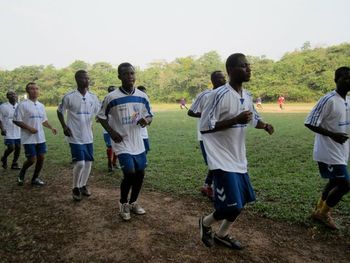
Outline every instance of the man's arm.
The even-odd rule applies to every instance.
[[[57,111],[57,116],[61,125],[63,129],[64,135],[69,137],[72,136],[72,133],[70,129],[66,124],[64,119],[64,115],[58,110]]]
[[[33,134],[37,133],[37,129],[34,128],[28,125],[21,121],[13,121],[13,123],[23,129],[27,130],[31,133]]]
[[[6,131],[3,126],[2,122],[0,120],[0,126],[1,134],[2,136],[6,136]]]
[[[116,131],[111,128],[108,122],[108,119],[105,119],[99,118],[97,115],[96,119],[108,133],[111,137],[111,138],[114,142],[119,143],[122,141],[123,141],[123,137]]]
[[[57,130],[53,127],[52,127],[50,123],[46,120],[46,121],[42,123],[43,126],[51,130],[54,135],[58,134],[57,133]]]
[[[308,124],[306,124],[304,125],[312,131],[319,134],[330,137],[333,140],[338,143],[342,144],[348,140],[348,134],[344,133],[335,133],[323,128],[320,126],[315,126]]]
[[[194,112],[190,109],[191,110],[188,110],[187,114],[189,114],[187,115],[191,117],[200,118],[201,117],[201,113],[199,112],[196,113]]]
[[[270,124],[262,122],[264,121],[258,120],[257,124],[255,128],[258,129],[263,129],[270,134],[270,135],[274,133],[274,127]]]

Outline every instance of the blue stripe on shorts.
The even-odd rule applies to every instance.
[[[246,173],[240,173],[228,172],[221,170],[213,170],[214,188],[214,206],[216,210],[220,211],[234,208],[241,209],[248,203],[255,201],[256,199],[254,190],[250,182],[249,175]]]

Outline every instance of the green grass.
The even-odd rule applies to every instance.
[[[308,224],[310,213],[325,183],[319,176],[316,163],[312,159],[313,133],[305,128],[303,124],[306,113],[266,113],[262,115],[266,121],[273,124],[276,132],[271,136],[261,130],[248,129],[247,142],[247,151],[250,177],[257,194],[257,202],[248,208],[252,211],[266,216],[275,219],[296,223]],[[153,123],[149,128],[151,150],[148,156],[149,166],[146,171],[145,188],[180,195],[199,197],[199,188],[203,183],[206,173],[206,167],[203,161],[196,136],[196,120],[187,116],[186,111],[177,110],[156,111]],[[63,134],[58,122],[54,108],[48,108],[49,122],[59,129],[59,135],[54,136],[46,129],[48,150],[44,171],[54,170],[59,171],[61,167],[69,167],[70,157],[69,145],[65,142]],[[101,126],[94,123],[95,147],[95,162],[93,168],[93,173],[106,173],[106,156]],[[336,209],[336,217],[340,219],[342,226],[350,226],[350,195],[347,195]],[[107,184],[119,185],[121,176],[119,171],[116,176],[99,176],[95,179]],[[3,144],[0,149],[3,151]],[[48,177],[53,175],[44,175]]]

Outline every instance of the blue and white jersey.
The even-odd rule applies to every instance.
[[[47,117],[44,105],[38,101],[34,101],[27,99],[28,100],[21,101],[18,105],[15,111],[14,116],[12,120],[22,122],[31,127],[36,129],[37,133],[33,134],[29,132],[29,131],[25,129],[21,129],[21,144],[37,144],[42,143],[46,141],[44,132],[42,124],[43,122],[47,121]]]
[[[119,143],[115,143],[112,140],[112,146],[117,155],[124,153],[135,155],[142,154],[145,150],[142,135],[142,129],[140,125],[137,125],[138,120],[146,117],[153,116],[151,110],[148,96],[143,92],[135,88],[132,94],[126,94],[119,88],[107,95],[104,100],[100,111],[98,114],[98,118],[103,119],[108,119],[109,125],[123,137],[123,141]]]
[[[203,108],[206,102],[206,99],[208,95],[212,90],[205,90],[197,95],[195,99],[195,100],[191,106],[190,110],[191,110],[195,113],[202,113]],[[200,118],[197,122],[197,135],[198,141],[201,141],[202,139],[200,131]]]
[[[202,112],[202,116],[200,122],[200,130],[205,133],[202,134],[202,138],[205,148],[207,154],[208,166],[210,170],[220,169],[228,172],[243,173],[247,173],[247,165],[245,139],[247,124],[237,124],[224,130],[211,132],[215,128],[215,124],[220,121],[232,119],[241,113],[241,112],[249,110],[253,113],[253,118],[251,122],[251,126],[255,127],[261,118],[255,109],[252,97],[244,88],[242,91],[242,96],[235,91],[227,82],[226,84],[216,89],[209,93],[206,103]]]
[[[320,127],[335,133],[345,133],[349,134],[350,122],[350,98],[347,96],[345,101],[336,91],[331,91],[321,98],[310,112],[305,121],[305,124],[309,124],[313,126]],[[328,164],[338,164],[347,165],[349,156],[349,140],[342,144],[336,142],[329,137],[316,133],[315,137],[313,155],[314,160]]]
[[[6,131],[6,135],[3,139],[20,139],[20,127],[19,127],[13,123],[13,118],[16,107],[17,109],[18,104],[13,105],[9,102],[6,102],[0,105],[0,120],[2,123],[3,127]]]
[[[65,112],[67,112],[67,125],[70,129],[72,133],[72,136],[66,137],[67,141],[74,144],[86,144],[93,143],[92,121],[94,116],[97,114],[100,109],[100,103],[96,95],[88,91],[84,96],[77,90],[65,94],[58,108],[58,111],[65,115]]]

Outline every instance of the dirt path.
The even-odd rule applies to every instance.
[[[94,175],[91,181],[93,195],[78,203],[72,201],[70,194],[70,170],[60,171],[60,176],[53,177],[43,189],[31,188],[28,184],[23,187],[15,186],[13,173],[5,172],[0,177],[0,193],[1,201],[0,218],[1,222],[0,247],[0,262],[153,262],[280,262],[350,262],[350,239],[340,237],[336,233],[320,232],[315,228],[309,228],[277,222],[254,215],[248,211],[243,212],[231,232],[237,238],[247,247],[241,251],[232,251],[224,247],[216,246],[210,249],[205,247],[199,239],[198,222],[199,216],[212,210],[210,202],[206,200],[200,201],[188,198],[180,198],[171,195],[144,190],[141,195],[140,202],[148,212],[143,216],[133,216],[130,222],[123,222],[117,214],[117,204],[118,189],[105,186],[95,181],[95,177],[104,175]]]

